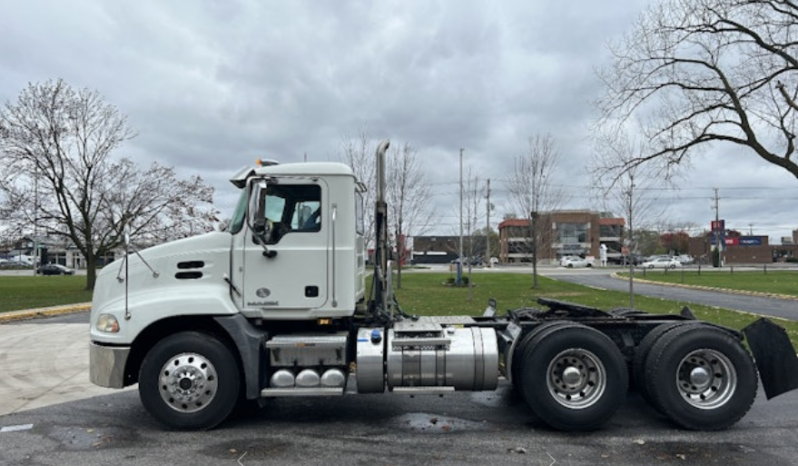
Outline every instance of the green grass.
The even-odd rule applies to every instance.
[[[595,289],[539,276],[539,289],[532,289],[532,276],[527,274],[503,273],[473,273],[473,300],[469,300],[469,291],[467,287],[450,287],[443,284],[450,275],[446,273],[409,273],[402,276],[402,288],[395,291],[397,300],[406,312],[422,315],[481,315],[487,305],[488,298],[494,298],[498,301],[497,310],[502,315],[505,310],[523,307],[541,307],[536,303],[537,297],[549,297],[608,310],[617,307],[629,307],[629,293]],[[653,313],[678,314],[684,306],[689,306],[698,318],[736,329],[740,329],[756,320],[759,316],[720,308],[635,295],[635,307]],[[798,322],[778,319],[778,324],[785,327],[794,345],[798,346]]]
[[[641,272],[636,272],[634,277],[659,282],[705,286],[725,289],[749,291],[798,296],[798,271],[769,271],[765,273],[761,271],[748,271],[731,273],[730,270],[703,272],[699,275],[696,270],[684,271],[669,271],[665,274],[662,270]],[[620,274],[628,277],[628,273]]]
[[[3,312],[85,302],[91,301],[91,292],[85,290],[86,276],[9,276],[0,278],[0,312]]]

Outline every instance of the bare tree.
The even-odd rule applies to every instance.
[[[663,201],[663,185],[653,165],[634,165],[629,162],[646,150],[646,145],[629,137],[626,132],[596,133],[594,144],[594,163],[590,170],[595,182],[594,186],[603,202],[605,209],[612,212],[620,212],[626,221],[627,225],[623,240],[626,251],[621,250],[629,259],[628,263],[630,276],[628,283],[631,309],[635,307],[633,279],[634,271],[634,258],[638,254],[640,245],[638,232],[649,229],[664,216],[667,203]]]
[[[534,223],[538,214],[555,210],[567,200],[566,192],[562,187],[555,184],[553,176],[558,167],[560,155],[556,148],[556,144],[552,134],[537,134],[529,139],[526,154],[516,156],[514,160],[514,168],[510,175],[508,182],[508,187],[511,200],[523,217],[530,218],[530,231],[527,248],[533,264],[533,285],[536,289],[538,285],[537,263],[538,259],[537,251],[546,246],[540,243],[542,238],[549,238],[551,235],[540,235]]]
[[[0,113],[0,150],[2,211],[13,231],[20,233],[33,229],[51,237],[56,237],[77,248],[85,259],[87,268],[87,289],[92,289],[96,278],[96,259],[121,246],[126,228],[143,241],[156,242],[212,229],[216,212],[211,206],[213,190],[198,177],[179,181],[173,169],[156,164],[142,172],[128,159],[112,160],[111,153],[134,135],[125,117],[113,106],[104,102],[96,91],[75,90],[62,80],[28,85],[15,104],[7,102]]]
[[[472,270],[473,262],[480,248],[484,242],[484,231],[480,231],[481,219],[484,213],[484,191],[479,177],[472,174],[471,168],[469,168],[463,190],[464,218],[464,228],[468,235],[465,243],[468,271],[469,302],[473,300],[473,289]]]
[[[343,135],[341,143],[341,153],[339,157],[341,161],[348,164],[352,169],[358,181],[364,184],[367,189],[361,194],[366,214],[364,220],[364,240],[367,248],[373,246],[374,238],[374,216],[369,214],[370,210],[374,206],[376,189],[376,161],[375,154],[377,142],[372,141],[367,129],[363,129],[355,135]]]
[[[418,158],[416,150],[406,142],[392,147],[388,158],[386,172],[391,182],[387,183],[387,195],[389,214],[389,228],[393,231],[398,261],[397,288],[401,288],[401,279],[402,261],[407,253],[407,237],[424,234],[429,227],[434,211],[431,201],[431,183],[429,179],[427,170]]]
[[[672,168],[714,142],[724,142],[751,149],[750,153],[783,168],[798,178],[798,162],[794,159],[798,86],[798,4],[788,0],[666,0],[648,9],[629,34],[611,47],[614,58],[613,65],[598,72],[606,85],[606,93],[597,103],[602,116],[601,123],[616,128],[635,115],[648,119],[646,134],[651,143],[648,151],[636,155],[625,163],[631,166],[655,159],[667,168]]]

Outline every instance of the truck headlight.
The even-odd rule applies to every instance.
[[[118,333],[120,329],[118,321],[114,315],[108,314],[101,314],[97,320],[96,327],[98,331],[108,333]]]

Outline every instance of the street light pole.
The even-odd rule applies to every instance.
[[[462,286],[462,271],[463,249],[463,153],[464,149],[460,148],[460,159],[459,163],[460,177],[459,186],[460,184],[460,226],[459,249],[459,255],[457,265],[458,272],[457,275],[457,285]]]
[[[530,214],[532,226],[532,250],[533,272],[533,288],[536,289],[538,288],[537,257],[537,245],[538,241],[537,226],[537,222],[538,212],[533,210]]]
[[[38,187],[38,166],[39,165],[35,164],[34,177],[34,234],[33,243],[34,258],[32,262],[33,264],[33,274],[36,275],[37,269],[37,259],[39,258],[38,235],[38,220],[39,210]]]

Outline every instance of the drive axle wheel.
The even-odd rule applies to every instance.
[[[704,325],[690,325],[666,333],[653,347],[645,363],[646,386],[654,404],[667,416],[682,427],[695,430],[720,430],[731,426],[744,416],[752,405],[757,392],[758,382],[757,372],[752,357],[737,339],[724,330]]]
[[[654,405],[645,383],[645,370],[647,358],[652,348],[662,336],[672,331],[685,325],[696,325],[701,323],[691,320],[686,320],[660,324],[651,330],[641,341],[637,347],[632,362],[631,373],[633,386],[640,392],[644,399],[656,409],[662,410]]]
[[[149,413],[161,423],[176,429],[209,429],[221,423],[230,413],[237,402],[240,383],[237,363],[230,351],[222,342],[208,335],[196,332],[184,332],[167,337],[152,348],[142,363],[139,379],[139,392],[142,403]]]
[[[525,366],[524,357],[526,347],[531,344],[540,339],[543,335],[547,334],[557,328],[571,325],[571,323],[566,321],[553,321],[542,323],[534,328],[517,343],[512,355],[511,373],[513,385],[525,402],[525,392],[523,388],[523,380],[521,375]]]
[[[578,324],[570,324],[551,329],[532,339],[524,349],[521,371],[522,389],[525,400],[535,414],[552,427],[567,431],[583,431],[597,429],[616,412],[625,397],[628,386],[628,373],[625,361],[620,351],[610,338],[597,330]]]

